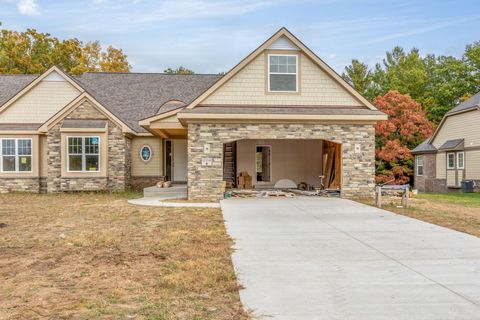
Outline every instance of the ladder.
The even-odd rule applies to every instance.
[[[236,185],[236,142],[231,142],[223,144],[223,179],[227,184],[227,186],[232,185],[234,188]]]

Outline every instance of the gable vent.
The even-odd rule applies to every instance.
[[[299,48],[288,39],[286,37],[282,36],[269,46],[268,49],[273,50],[299,50]]]

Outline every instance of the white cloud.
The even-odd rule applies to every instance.
[[[28,16],[38,15],[40,14],[39,10],[39,6],[36,0],[21,0],[17,3],[17,7],[20,13],[24,15],[30,15]]]
[[[147,2],[136,0],[111,1],[99,0],[109,4],[104,10],[95,12],[85,17],[84,21],[81,21],[71,27],[71,30],[83,32],[95,31],[99,29],[106,30],[113,32],[122,32],[134,28],[138,30],[145,28],[155,27],[158,23],[167,21],[178,20],[188,20],[202,18],[210,18],[236,16],[244,15],[267,7],[274,6],[284,0],[218,0],[214,1],[208,0],[171,0]],[[120,24],[110,24],[112,20],[123,22]]]

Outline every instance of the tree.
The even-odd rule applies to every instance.
[[[105,52],[98,41],[89,42],[85,44],[77,38],[62,40],[52,36],[48,33],[40,33],[33,29],[28,29],[24,32],[20,32],[3,29],[0,32],[0,73],[25,74],[37,74],[42,73],[54,65],[69,73],[78,74],[89,71],[129,72],[130,68],[126,56],[121,49],[110,47],[109,46]]]
[[[463,56],[459,58],[448,56],[442,56],[428,55],[422,58],[418,49],[414,48],[407,52],[401,47],[395,47],[392,51],[386,52],[386,56],[381,63],[376,64],[372,69],[367,65],[357,60],[352,60],[352,64],[345,68],[344,78],[368,99],[372,102],[378,95],[384,95],[392,89],[409,95],[423,106],[429,119],[436,124],[440,122],[446,112],[452,109],[455,105],[471,96],[480,90],[480,42],[475,42],[466,46]]]
[[[169,68],[168,68],[164,70],[164,73],[167,74],[183,74],[181,75],[196,74],[193,71],[182,66],[179,67],[175,69]]]
[[[372,84],[372,74],[367,64],[359,62],[359,60],[353,59],[350,66],[345,67],[345,71],[342,75],[343,79],[347,81],[351,85],[361,94],[364,96],[368,95],[369,88],[371,88]]]
[[[375,127],[376,135],[376,178],[377,182],[382,183],[393,179],[397,183],[402,184],[408,182],[413,174],[413,158],[410,151],[433,133],[433,125],[427,118],[420,104],[412,99],[409,95],[404,95],[396,91],[389,91],[386,95],[377,97],[373,102],[376,107],[389,116],[388,120],[378,122]]]

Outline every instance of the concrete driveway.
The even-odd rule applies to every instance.
[[[246,288],[239,293],[245,308],[266,319],[370,319],[480,319],[480,238],[461,233],[344,199],[328,198],[308,198],[299,197],[292,199],[234,199],[221,201],[227,231],[236,241],[233,262],[241,284]]]

